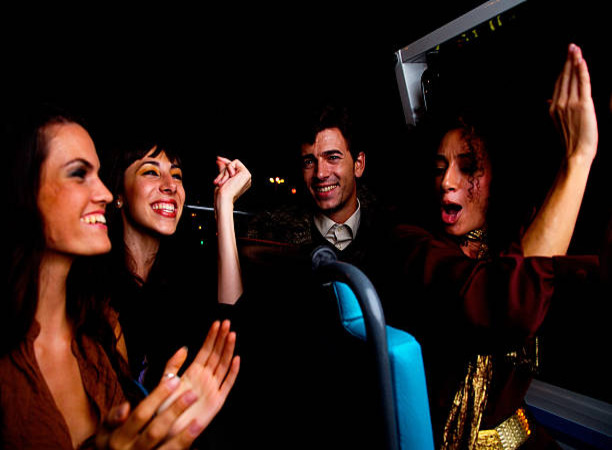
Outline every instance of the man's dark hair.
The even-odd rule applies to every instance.
[[[346,141],[351,156],[355,161],[360,151],[360,145],[355,126],[353,114],[348,106],[331,103],[327,103],[322,106],[314,110],[312,114],[306,121],[300,135],[300,142],[303,144],[313,144],[318,133],[324,130],[334,128],[338,128]]]

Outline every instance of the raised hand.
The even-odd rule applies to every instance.
[[[217,223],[218,257],[218,290],[217,299],[219,303],[230,304],[235,304],[243,293],[243,287],[234,224],[234,202],[251,186],[251,174],[239,160],[231,160],[218,156],[216,162],[220,173],[215,179],[214,203],[215,215]]]
[[[592,99],[590,78],[586,62],[582,56],[582,51],[576,44],[570,44],[564,67],[556,82],[549,112],[561,135],[566,148],[566,159],[578,158],[582,162],[590,164],[594,158],[597,150],[598,134],[594,103]]]
[[[216,161],[219,171],[218,175],[213,182],[215,186],[215,208],[217,209],[222,201],[229,200],[232,204],[245,192],[251,187],[251,174],[241,161],[237,159],[233,160],[218,156]]]
[[[590,78],[586,63],[578,46],[570,44],[568,48],[568,54],[563,68],[556,82],[553,97],[550,104],[549,112],[561,135],[566,151],[564,163],[560,167],[556,177],[540,209],[521,239],[524,256],[552,256],[565,254],[569,246],[580,209],[592,163],[597,151],[598,137],[597,119],[591,93]]]

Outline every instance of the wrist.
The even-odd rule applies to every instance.
[[[585,171],[589,171],[593,162],[595,154],[586,154],[578,148],[570,155],[566,157],[562,168],[568,172]]]
[[[217,211],[223,211],[228,210],[233,211],[233,208],[234,204],[233,199],[227,196],[219,195],[218,195],[215,200],[215,207]]]

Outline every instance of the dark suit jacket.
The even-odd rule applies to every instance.
[[[327,290],[319,285],[312,275],[310,253],[319,245],[329,245],[337,253],[339,260],[352,263],[366,273],[372,248],[380,247],[380,234],[370,209],[362,202],[361,224],[355,239],[344,251],[339,251],[324,239],[314,225],[312,211],[294,208],[264,213],[256,219],[250,234],[252,240],[240,242],[245,286],[249,304],[243,316],[252,326],[243,323],[240,328],[245,331],[242,340],[243,359],[241,411],[246,414],[241,423],[250,429],[248,442],[256,440],[267,448],[290,448],[294,446],[318,448],[380,448],[382,441],[378,392],[371,358],[366,352],[365,344],[348,335],[341,326],[336,303]]]

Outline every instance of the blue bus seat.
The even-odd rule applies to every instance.
[[[430,417],[425,375],[420,345],[413,336],[406,332],[386,325],[388,353],[392,382],[392,386],[397,422],[398,445],[401,450],[414,449],[434,449],[433,435]],[[357,338],[365,341],[367,339],[365,323],[360,305],[353,291],[346,283],[335,281],[331,283],[337,300],[341,322],[346,331]]]

